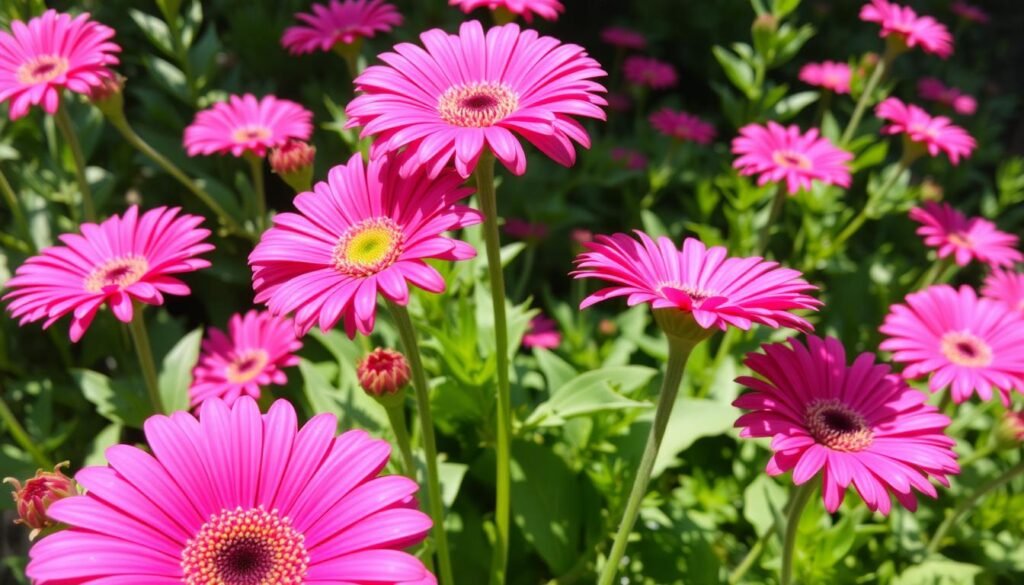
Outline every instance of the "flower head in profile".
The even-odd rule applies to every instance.
[[[758,182],[759,187],[770,182],[784,182],[788,193],[792,195],[802,190],[809,190],[814,182],[849,187],[851,179],[849,164],[853,157],[851,153],[836,147],[827,138],[821,137],[817,129],[812,129],[804,133],[795,125],[784,127],[770,120],[766,126],[751,124],[740,129],[740,135],[732,141],[732,152],[740,156],[732,164],[744,176],[759,175]]]
[[[736,382],[753,389],[736,400],[734,406],[752,411],[737,419],[741,437],[770,437],[773,454],[766,471],[772,477],[792,470],[794,484],[802,485],[821,474],[823,504],[829,512],[836,512],[851,484],[870,510],[888,515],[892,507],[890,495],[909,510],[917,510],[916,491],[933,498],[938,495],[930,479],[949,487],[947,476],[959,472],[953,440],[944,433],[951,420],[926,403],[926,395],[908,386],[899,376],[892,374],[889,366],[877,363],[874,355],[865,351],[848,365],[845,351],[838,339],[808,336],[806,345],[793,337],[788,344],[776,343],[763,345],[763,353],[748,353],[744,363],[759,377],[741,376]]]
[[[25,23],[18,20],[11,21],[11,32],[0,31],[0,103],[9,102],[9,116],[12,120],[24,117],[33,105],[39,105],[50,115],[58,110],[61,91],[65,88],[75,93],[89,94],[90,90],[114,75],[108,68],[119,63],[117,55],[122,49],[113,41],[114,30],[90,19],[88,12],[74,17],[51,9]]]
[[[184,131],[184,144],[189,156],[229,153],[236,157],[249,153],[261,157],[270,149],[281,146],[294,139],[306,141],[312,133],[312,113],[297,103],[269,95],[259,99],[251,94],[232,95],[227,102],[222,102],[198,113],[194,121]]]
[[[714,140],[716,133],[713,125],[696,116],[686,112],[673,110],[669,108],[663,108],[649,116],[650,124],[660,133],[671,138],[684,142],[693,142],[704,145],[710,144]]]
[[[535,15],[550,21],[554,21],[558,19],[559,14],[565,10],[563,4],[558,0],[449,0],[449,5],[459,7],[466,15],[478,8],[486,8],[492,11],[504,11],[511,15],[521,16],[528,23],[532,23]]]
[[[884,38],[891,37],[900,41],[908,48],[920,47],[924,52],[937,55],[941,58],[948,58],[953,53],[953,37],[945,26],[930,16],[920,16],[911,8],[884,0],[872,0],[863,6],[860,12],[860,20],[876,23],[881,27],[880,36]]]
[[[918,95],[923,99],[936,102],[952,109],[957,113],[963,115],[973,115],[977,108],[977,102],[972,96],[965,94],[955,87],[948,87],[939,79],[932,77],[920,78],[917,84]]]
[[[624,63],[624,72],[626,80],[633,85],[655,89],[665,89],[675,86],[678,82],[678,75],[674,66],[669,63],[650,57],[633,55],[627,58]]]
[[[646,48],[648,43],[646,38],[642,33],[626,27],[618,26],[610,26],[603,29],[600,34],[601,40],[610,45],[623,49],[642,50]]]
[[[984,280],[982,291],[983,296],[1003,303],[1015,311],[1024,314],[1024,272],[995,269]]]
[[[922,225],[916,230],[926,245],[936,249],[939,258],[953,257],[958,265],[965,266],[973,259],[994,267],[1009,266],[1016,262],[1024,260],[1024,256],[1016,248],[1020,238],[1015,235],[998,230],[992,222],[980,217],[967,217],[947,203],[928,201],[923,206],[910,209],[909,217]]]
[[[374,328],[378,293],[400,305],[409,303],[409,283],[436,294],[444,290],[446,281],[425,259],[464,260],[475,256],[475,251],[469,244],[444,236],[445,232],[481,222],[483,218],[474,210],[456,204],[473,192],[462,185],[463,179],[449,169],[430,180],[422,167],[405,179],[399,173],[400,160],[394,157],[373,158],[366,164],[358,152],[345,164],[332,168],[326,181],[315,184],[312,192],[301,193],[293,200],[298,213],[282,213],[274,216],[274,226],[265,232],[249,257],[257,303],[265,303],[274,315],[294,314],[297,332],[303,335],[317,324],[326,332],[342,318],[346,332],[352,338],[357,331],[368,335]]]
[[[889,97],[876,107],[876,116],[890,123],[882,127],[881,132],[889,135],[904,134],[909,141],[927,150],[930,156],[937,156],[941,152],[945,152],[953,164],[957,165],[961,159],[970,156],[976,146],[975,140],[962,128],[951,123],[948,117],[940,116],[931,116],[918,106],[904,103],[897,98]]]
[[[522,345],[526,348],[535,348],[552,349],[556,348],[561,344],[562,336],[555,321],[542,314],[539,314],[532,318],[528,328],[522,339]]]
[[[647,302],[655,310],[668,309],[671,313],[687,313],[703,329],[725,329],[730,325],[746,331],[756,322],[775,328],[788,327],[800,330],[812,330],[811,324],[791,311],[799,309],[816,310],[822,303],[804,293],[816,289],[801,278],[799,272],[756,257],[728,257],[725,247],[707,247],[696,238],[686,238],[680,251],[666,236],[654,240],[638,230],[636,239],[626,234],[598,235],[575,260],[577,268],[572,274],[577,278],[595,278],[612,284],[586,298],[580,305],[581,309],[612,298],[626,297],[629,306]]]
[[[300,363],[296,353],[303,345],[296,337],[293,323],[288,319],[274,316],[266,312],[251,310],[244,314],[233,314],[229,321],[227,333],[215,328],[210,329],[207,337],[203,342],[199,362],[193,372],[193,381],[189,389],[191,406],[198,406],[204,401],[213,397],[221,398],[230,406],[243,394],[259,400],[262,387],[272,384],[283,385],[288,381],[283,369]]]
[[[988,13],[979,7],[969,3],[964,0],[954,0],[950,5],[950,10],[958,17],[964,20],[980,24],[986,24],[990,21],[990,17]]]
[[[122,217],[115,215],[98,224],[82,223],[79,234],[65,234],[59,237],[64,245],[53,246],[28,259],[4,285],[11,290],[2,298],[9,301],[7,309],[22,324],[46,319],[42,327],[47,328],[63,316],[72,314],[70,337],[75,343],[81,338],[102,306],[107,305],[118,320],[128,323],[134,316],[133,301],[154,305],[163,305],[165,295],[187,296],[191,291],[176,275],[208,267],[210,262],[196,257],[214,248],[205,241],[211,232],[197,227],[203,220],[201,216],[179,215],[179,208],[156,208],[140,214],[138,206],[131,206]]]
[[[303,54],[318,51],[330,51],[339,45],[351,45],[365,38],[371,38],[378,33],[386,33],[403,22],[402,16],[393,5],[383,0],[330,0],[329,4],[313,4],[311,13],[298,13],[294,16],[301,24],[287,28],[281,39],[281,44],[292,54]]]
[[[820,63],[809,63],[803,66],[799,73],[799,79],[809,85],[825,89],[837,94],[850,94],[851,68],[846,62],[825,61]]]
[[[10,484],[13,490],[12,495],[18,516],[15,524],[23,524],[31,529],[29,540],[34,539],[42,531],[58,524],[48,515],[48,510],[54,502],[79,494],[76,483],[62,472],[61,468],[69,465],[66,461],[56,465],[52,471],[38,470],[34,476],[26,480],[23,485],[17,478],[9,477],[3,479],[4,483]]]
[[[108,466],[84,468],[75,475],[87,493],[60,500],[49,507],[50,516],[70,527],[41,539],[30,549],[27,575],[38,585],[91,582],[201,585],[224,584],[373,583],[383,585],[426,585],[435,581],[419,559],[403,550],[422,541],[431,528],[430,518],[417,509],[415,481],[400,475],[380,476],[390,457],[390,445],[357,429],[336,436],[337,417],[320,413],[300,428],[294,408],[287,401],[276,401],[263,416],[252,398],[242,397],[231,406],[216,398],[203,402],[198,419],[186,412],[150,417],[144,427],[149,450],[118,444],[106,450]]]
[[[887,338],[879,347],[883,350],[892,352],[894,361],[906,364],[902,375],[909,380],[930,376],[929,387],[933,393],[950,386],[955,403],[966,402],[975,391],[983,400],[991,399],[993,388],[999,391],[1004,403],[1009,404],[1010,390],[1024,388],[1024,317],[1000,302],[978,297],[972,288],[963,285],[959,290],[947,285],[939,285],[907,295],[904,304],[892,305],[880,330]]]

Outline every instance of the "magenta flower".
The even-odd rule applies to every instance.
[[[522,345],[526,348],[535,348],[552,349],[556,348],[561,344],[562,336],[555,321],[541,314],[537,314],[531,321],[528,329],[522,339]]]
[[[792,337],[788,344],[774,343],[762,346],[764,353],[748,353],[744,363],[760,377],[741,376],[735,381],[754,390],[739,397],[733,405],[753,411],[743,415],[736,422],[741,437],[770,437],[773,453],[766,470],[773,477],[792,470],[794,484],[802,485],[821,473],[823,503],[829,512],[836,512],[852,484],[869,509],[887,516],[892,506],[889,494],[910,511],[917,510],[915,490],[935,499],[937,493],[929,478],[948,488],[947,475],[959,473],[953,440],[943,433],[951,420],[925,401],[927,396],[911,388],[886,365],[876,363],[874,354],[863,352],[849,365],[842,344],[836,339],[808,336],[806,345]]]
[[[852,73],[849,65],[845,62],[826,61],[819,63],[809,63],[803,66],[799,73],[799,79],[809,85],[822,88],[838,94],[849,94]]]
[[[641,33],[625,27],[617,26],[610,26],[603,29],[600,34],[602,41],[610,45],[623,49],[642,50],[646,48],[648,43],[646,37]]]
[[[912,8],[893,3],[886,0],[872,0],[861,8],[860,20],[879,24],[881,28],[880,36],[884,38],[892,36],[909,48],[920,46],[923,51],[945,58],[953,53],[953,38],[945,26],[930,16],[919,16]]]
[[[798,271],[779,267],[778,263],[765,261],[758,257],[729,258],[725,248],[719,246],[708,248],[696,238],[686,238],[680,251],[666,236],[654,240],[637,230],[638,241],[626,234],[597,235],[594,242],[583,244],[588,249],[574,260],[578,268],[572,273],[575,278],[596,278],[613,284],[583,299],[581,309],[612,298],[625,296],[629,306],[648,302],[653,309],[673,309],[690,314],[700,327],[726,329],[729,324],[747,331],[754,322],[775,328],[786,327],[808,331],[813,328],[805,319],[789,312],[795,309],[817,309],[822,303],[803,293],[817,288],[804,281]]]
[[[916,231],[924,240],[925,245],[936,249],[939,259],[953,255],[958,266],[966,266],[973,258],[994,267],[1011,266],[1015,262],[1024,260],[1024,256],[1015,248],[1020,240],[1017,236],[998,230],[992,222],[979,217],[968,218],[947,203],[938,203],[928,201],[921,207],[912,208],[909,213],[910,218],[922,224]]]
[[[631,99],[627,94],[614,92],[607,94],[606,99],[608,108],[613,111],[618,112],[625,112],[631,109],[633,104]]]
[[[893,304],[880,330],[887,338],[879,348],[893,352],[893,361],[907,364],[902,375],[909,380],[930,376],[929,389],[936,393],[949,385],[955,403],[965,402],[975,392],[986,401],[991,398],[993,389],[999,390],[1004,403],[1008,406],[1010,390],[1024,388],[1024,317],[1000,302],[978,297],[972,288],[964,285],[957,290],[947,285],[938,285],[906,296],[906,304]]]
[[[693,142],[704,145],[710,144],[714,140],[716,133],[714,126],[698,117],[686,112],[673,110],[669,108],[664,108],[650,115],[649,120],[652,126],[660,133],[671,138],[684,142]]]
[[[230,153],[237,158],[249,152],[262,158],[268,149],[281,146],[293,139],[307,141],[312,133],[312,113],[297,103],[269,95],[258,99],[250,93],[241,96],[231,95],[228,102],[219,103],[197,114],[193,123],[185,129],[184,143],[189,156]]]
[[[888,135],[903,134],[912,142],[923,146],[932,157],[937,156],[940,151],[946,153],[953,165],[957,165],[962,157],[967,158],[976,147],[976,141],[962,128],[952,124],[948,117],[940,116],[932,117],[919,107],[911,104],[905,104],[897,98],[889,97],[876,107],[876,116],[891,123],[882,127],[881,132]]]
[[[952,109],[959,114],[966,115],[973,115],[977,107],[977,102],[972,96],[962,93],[958,88],[948,87],[939,79],[932,77],[926,77],[919,80],[917,86],[918,94],[922,99],[937,102]]]
[[[674,66],[666,62],[651,57],[639,56],[634,55],[627,58],[624,63],[625,80],[634,85],[656,89],[664,89],[675,86],[678,82],[678,76]]]
[[[757,185],[762,186],[770,182],[785,182],[787,191],[791,196],[802,189],[809,190],[815,181],[830,185],[834,184],[845,188],[850,186],[851,177],[848,164],[853,158],[852,154],[836,147],[827,139],[820,136],[817,129],[812,129],[803,134],[797,125],[784,127],[770,120],[766,126],[750,124],[740,129],[740,135],[732,141],[732,152],[740,156],[732,163],[742,176],[759,175]]]
[[[243,394],[259,400],[262,387],[272,384],[283,385],[288,381],[282,369],[299,364],[299,357],[293,354],[302,347],[302,343],[296,338],[294,324],[288,319],[274,316],[268,313],[251,310],[244,314],[233,314],[229,321],[227,334],[217,328],[210,328],[202,345],[202,353],[193,372],[193,381],[189,389],[190,401],[193,407],[213,397],[221,399],[230,407]]]
[[[546,224],[538,222],[534,223],[518,218],[507,218],[503,226],[505,233],[514,238],[522,240],[537,241],[546,238],[549,232],[549,228]]]
[[[374,328],[378,292],[400,306],[409,303],[409,283],[431,292],[442,292],[446,284],[438,271],[426,263],[425,259],[464,260],[475,256],[475,251],[469,244],[443,236],[445,232],[482,222],[480,213],[455,203],[473,193],[456,173],[447,170],[433,179],[426,178],[426,169],[418,168],[406,179],[397,172],[401,161],[393,158],[372,158],[368,165],[357,152],[346,164],[336,166],[329,172],[327,181],[317,183],[311,192],[300,193],[293,202],[299,213],[284,213],[274,216],[274,227],[266,231],[249,257],[257,303],[266,303],[273,315],[295,314],[296,331],[302,336],[317,324],[326,332],[342,318],[347,335],[354,337],[356,330],[368,336]]]
[[[75,477],[88,493],[54,502],[48,513],[70,527],[41,539],[31,548],[27,574],[38,585],[78,583],[145,584],[371,583],[383,585],[424,585],[435,582],[420,560],[401,549],[420,543],[431,528],[431,519],[416,508],[416,482],[401,475],[379,476],[390,456],[390,445],[355,429],[335,437],[338,420],[331,414],[319,414],[299,429],[294,409],[287,401],[277,401],[264,416],[250,397],[241,397],[231,408],[218,398],[205,401],[198,419],[185,412],[150,417],[144,428],[151,453],[129,445],[116,445],[105,451],[110,466],[84,468]]]
[[[985,278],[982,290],[984,297],[1004,303],[1014,311],[1024,314],[1024,273],[1005,270],[994,270]]]
[[[66,314],[73,314],[69,338],[76,343],[88,328],[100,307],[106,304],[120,322],[130,322],[134,316],[133,301],[154,305],[164,304],[164,294],[182,296],[190,294],[189,287],[174,275],[208,267],[210,262],[195,257],[214,248],[204,241],[210,234],[208,230],[197,227],[204,218],[191,215],[179,215],[180,208],[156,208],[139,215],[139,207],[131,206],[122,217],[115,215],[98,224],[84,223],[80,225],[81,234],[66,234],[59,236],[64,246],[53,246],[28,259],[4,285],[11,290],[2,299],[11,301],[6,309],[23,324],[44,319],[44,330]]]
[[[613,147],[610,151],[610,155],[612,160],[620,164],[630,170],[643,170],[647,168],[649,162],[646,156],[642,153],[633,149],[622,147]]]
[[[17,20],[11,22],[11,33],[0,31],[0,103],[9,102],[9,116],[12,120],[24,117],[32,105],[39,105],[49,114],[57,113],[61,91],[66,88],[75,93],[88,94],[90,90],[114,75],[107,67],[120,63],[116,54],[121,51],[121,47],[111,41],[115,34],[113,29],[92,20],[87,12],[74,17],[51,9],[25,23]]]
[[[331,50],[338,45],[350,45],[364,38],[371,38],[379,32],[386,33],[403,22],[402,16],[393,5],[382,0],[330,0],[330,4],[312,4],[312,13],[296,13],[295,18],[303,23],[286,29],[281,39],[281,44],[292,54],[300,54]]]
[[[361,136],[378,135],[374,148],[374,155],[405,149],[411,151],[402,174],[408,174],[418,166],[428,166],[430,177],[436,177],[452,159],[461,176],[468,178],[486,148],[513,173],[521,176],[526,170],[526,157],[517,133],[558,163],[570,167],[576,160],[572,140],[587,148],[591,145],[587,132],[572,116],[604,119],[604,99],[597,95],[605,89],[591,79],[606,75],[599,65],[577,45],[564,45],[552,38],[509,24],[484,31],[478,21],[463,22],[458,35],[450,35],[437,28],[420,35],[425,49],[406,42],[379,56],[387,65],[370,66],[355,81],[362,94],[348,104],[349,127],[364,126]]]
[[[502,9],[512,14],[522,16],[527,23],[532,23],[534,14],[549,21],[556,21],[560,13],[564,11],[564,7],[559,0],[449,0],[449,5],[459,7],[466,15],[478,8],[484,7],[492,11]]]
[[[955,15],[964,20],[981,24],[987,24],[990,20],[989,14],[982,9],[963,0],[954,0],[950,5],[950,9]]]

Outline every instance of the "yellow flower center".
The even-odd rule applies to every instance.
[[[94,268],[84,280],[84,288],[87,292],[94,293],[101,292],[111,287],[123,289],[137,282],[145,275],[149,268],[147,258],[137,255],[132,255],[113,259]]]
[[[267,127],[256,125],[251,125],[235,129],[232,135],[232,140],[237,143],[247,143],[253,141],[269,139],[272,135],[272,131]]]
[[[352,276],[363,277],[379,273],[396,262],[403,250],[404,238],[399,226],[390,218],[380,217],[366,220],[352,226],[342,236],[333,250],[334,267],[341,272]]]
[[[269,362],[269,356],[265,350],[261,349],[253,349],[238,355],[226,368],[225,376],[229,382],[242,384],[248,382],[258,376]]]

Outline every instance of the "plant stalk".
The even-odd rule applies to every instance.
[[[251,153],[247,153],[245,157],[249,163],[255,195],[254,207],[256,215],[256,226],[258,232],[262,232],[266,226],[266,219],[267,212],[264,180],[263,173],[263,158]]]
[[[773,197],[767,221],[761,228],[754,253],[755,256],[765,256],[770,238],[772,229],[781,212],[784,205],[785,201],[788,196],[784,182],[780,182]]]
[[[55,122],[64,139],[71,150],[74,162],[76,179],[82,199],[84,221],[95,222],[97,218],[95,205],[86,175],[86,162],[81,147],[67,111],[67,105],[66,101],[60,104],[55,115]]]
[[[858,128],[867,107],[878,85],[881,81],[885,73],[888,69],[894,56],[891,52],[887,50],[886,54],[877,64],[862,92],[857,102],[851,118],[841,137],[839,146],[844,147],[848,146]]]
[[[402,459],[404,472],[406,476],[415,481],[417,480],[417,472],[415,460],[411,447],[411,442],[406,420],[404,409],[403,400],[393,405],[384,405],[390,423],[396,439]]]
[[[160,395],[157,371],[144,319],[143,309],[140,304],[136,304],[133,317],[128,327],[134,345],[147,392],[154,414],[161,414],[165,412]]]
[[[796,486],[793,492],[787,513],[785,534],[783,544],[782,563],[780,577],[780,585],[790,585],[792,581],[792,572],[796,538],[801,516],[814,491],[814,484],[810,481],[800,486]]]

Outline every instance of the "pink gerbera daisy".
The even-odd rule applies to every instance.
[[[552,349],[556,348],[561,344],[562,336],[555,321],[541,314],[537,314],[530,322],[529,327],[522,339],[522,345],[526,348],[535,348]]]
[[[686,112],[673,110],[669,108],[664,108],[650,115],[649,120],[652,126],[660,133],[674,139],[685,142],[693,142],[704,145],[710,144],[714,140],[716,132],[714,126],[698,117]]]
[[[982,294],[987,298],[1002,302],[1015,311],[1024,314],[1024,273],[1005,270],[994,270],[985,278],[982,290]]]
[[[296,338],[294,324],[288,319],[274,316],[266,312],[251,310],[244,314],[234,314],[229,321],[227,334],[216,328],[210,329],[202,345],[202,354],[193,372],[193,381],[189,391],[191,405],[196,406],[213,397],[221,398],[230,406],[241,396],[246,395],[259,400],[261,387],[271,384],[284,385],[288,380],[282,368],[298,365],[299,359],[294,353],[302,347],[302,343]]]
[[[977,101],[971,96],[963,93],[955,87],[948,87],[939,79],[932,77],[927,77],[919,80],[917,86],[919,96],[923,99],[937,102],[952,109],[957,113],[964,115],[973,115],[977,107]]]
[[[617,26],[609,26],[601,31],[601,38],[604,42],[616,47],[625,49],[642,50],[647,47],[647,39],[643,34],[634,30],[625,27]]]
[[[1024,260],[1024,256],[1015,248],[1020,240],[1017,236],[998,230],[992,222],[979,217],[968,218],[947,203],[939,203],[928,201],[921,207],[912,208],[909,213],[910,218],[922,224],[917,230],[918,235],[923,237],[925,245],[936,248],[939,259],[953,255],[957,264],[965,267],[973,258],[994,267],[1010,266],[1015,262]]]
[[[760,377],[740,376],[737,382],[754,390],[735,400],[734,406],[752,411],[737,419],[741,437],[770,437],[773,453],[766,470],[772,477],[792,470],[794,484],[802,485],[821,473],[823,502],[829,513],[838,510],[851,483],[870,510],[887,515],[892,507],[890,492],[906,509],[917,510],[916,491],[934,498],[938,495],[929,477],[948,488],[947,475],[959,473],[952,439],[944,434],[951,420],[926,403],[926,395],[911,388],[886,365],[876,363],[874,354],[863,352],[848,366],[845,351],[838,339],[809,336],[806,345],[792,337],[788,346],[779,342],[762,346],[764,353],[748,353],[744,363]]]
[[[881,28],[880,36],[884,38],[892,36],[910,48],[920,46],[923,51],[945,58],[953,53],[953,38],[945,26],[930,16],[918,16],[914,9],[883,0],[871,0],[868,4],[864,5],[859,13],[862,21],[878,23]]]
[[[392,158],[372,158],[368,165],[357,152],[346,164],[331,168],[326,182],[317,183],[312,192],[301,193],[293,201],[299,213],[284,213],[274,216],[274,227],[265,232],[249,258],[257,302],[266,303],[273,315],[294,313],[298,334],[305,334],[317,323],[325,332],[343,318],[346,333],[352,338],[357,330],[367,336],[374,328],[377,294],[403,306],[409,302],[409,283],[436,294],[444,290],[445,282],[437,270],[426,263],[425,259],[462,260],[475,257],[475,251],[469,244],[441,235],[448,231],[479,223],[483,219],[477,211],[455,204],[473,192],[456,173],[447,170],[434,179],[427,179],[425,168],[418,168],[406,179],[398,174],[399,160]]]
[[[724,247],[707,247],[696,238],[686,238],[680,251],[666,236],[654,240],[637,230],[638,241],[626,234],[597,235],[594,242],[584,244],[588,251],[576,257],[577,270],[572,273],[577,278],[596,278],[614,284],[587,297],[580,305],[581,309],[611,298],[626,296],[629,306],[650,302],[652,309],[670,309],[689,313],[700,327],[725,329],[730,324],[746,331],[754,323],[805,330],[813,329],[809,322],[789,311],[796,309],[816,309],[822,303],[803,293],[817,288],[804,281],[798,271],[779,267],[778,263],[765,261],[758,257],[729,258]]]
[[[428,585],[435,581],[418,558],[401,550],[421,542],[431,529],[431,519],[417,509],[415,481],[400,475],[378,476],[390,460],[390,445],[356,429],[335,437],[338,421],[332,414],[319,414],[299,429],[294,409],[287,401],[278,401],[262,416],[254,400],[244,396],[230,407],[217,398],[204,402],[198,419],[186,412],[149,417],[144,426],[150,452],[130,445],[115,445],[105,451],[109,466],[84,468],[75,475],[88,493],[55,502],[47,512],[69,527],[42,539],[31,548],[26,573],[37,585],[92,583],[165,585],[347,583],[372,583],[382,585]]]
[[[113,77],[113,73],[107,68],[120,62],[116,55],[122,49],[111,40],[115,34],[113,29],[91,20],[87,12],[74,17],[51,9],[25,23],[15,20],[11,22],[12,33],[0,30],[0,103],[9,101],[9,117],[13,120],[26,115],[32,105],[41,105],[47,113],[54,114],[59,106],[61,90],[65,88],[80,94],[88,94],[90,89]]]
[[[809,63],[803,66],[799,73],[799,79],[812,86],[821,87],[837,94],[846,94],[850,93],[851,67],[845,62],[825,61],[820,63]]]
[[[918,106],[904,103],[897,98],[889,97],[876,107],[876,116],[891,123],[881,129],[882,133],[891,135],[903,133],[913,143],[921,145],[933,157],[944,151],[955,166],[962,157],[967,158],[976,147],[976,141],[962,128],[952,124],[948,117],[940,116],[931,116]]]
[[[975,391],[985,400],[991,399],[993,387],[999,390],[1004,403],[1009,405],[1009,392],[1015,388],[1024,389],[1024,317],[1000,302],[978,297],[972,288],[964,286],[957,290],[947,285],[938,285],[906,296],[906,304],[892,305],[880,331],[888,337],[879,348],[893,352],[893,360],[907,364],[903,372],[904,378],[915,379],[930,375],[929,388],[935,393],[950,385],[955,403],[965,402]]]
[[[189,156],[230,153],[237,157],[250,153],[260,157],[264,156],[267,150],[283,145],[293,139],[307,141],[312,132],[312,113],[297,103],[269,95],[259,99],[249,93],[241,96],[232,95],[227,102],[218,103],[206,110],[199,112],[192,124],[185,129],[184,143]]]
[[[3,298],[10,301],[7,310],[23,324],[45,319],[44,329],[68,313],[73,315],[70,331],[70,339],[76,343],[86,331],[100,307],[106,304],[121,322],[130,322],[134,316],[133,301],[154,305],[163,304],[163,295],[189,295],[189,287],[173,275],[208,267],[211,263],[195,256],[212,250],[214,246],[204,241],[211,232],[197,227],[203,220],[202,216],[178,215],[180,209],[160,207],[139,215],[139,207],[131,206],[122,217],[115,215],[98,224],[84,223],[80,225],[81,234],[65,234],[59,237],[65,245],[51,247],[28,259],[4,285],[11,290]]]
[[[985,24],[989,22],[990,18],[989,14],[979,7],[971,4],[963,0],[954,0],[950,5],[950,10],[957,16],[965,20],[981,24]]]
[[[803,134],[796,125],[784,127],[770,120],[766,126],[750,124],[740,129],[740,135],[732,141],[732,153],[740,155],[732,164],[742,175],[759,175],[758,185],[785,181],[787,191],[791,196],[802,189],[809,190],[814,180],[829,185],[833,184],[849,188],[851,177],[848,164],[854,158],[850,153],[834,146],[828,139],[821,137],[817,129],[812,129]]]
[[[355,81],[362,93],[348,105],[349,127],[364,126],[361,136],[379,135],[373,147],[376,155],[407,148],[411,153],[402,174],[425,164],[433,178],[453,159],[461,176],[468,177],[487,148],[513,173],[520,176],[526,169],[525,151],[514,133],[519,134],[561,165],[572,166],[576,155],[572,141],[589,148],[589,134],[572,116],[604,119],[604,99],[597,95],[605,89],[592,79],[606,74],[579,46],[566,44],[512,24],[491,28],[485,33],[477,20],[463,23],[457,36],[435,28],[420,35],[425,49],[409,43],[398,44],[393,51],[379,56],[387,65],[370,66]]]
[[[564,11],[564,7],[559,0],[449,0],[449,5],[458,7],[467,14],[478,8],[484,7],[492,11],[502,10],[513,15],[522,16],[527,23],[532,23],[534,14],[549,21],[556,21],[560,13]]]
[[[630,83],[639,86],[648,87],[654,89],[664,89],[674,86],[678,83],[678,77],[675,67],[669,63],[654,58],[634,55],[627,58],[624,63],[624,71],[626,80]]]
[[[402,24],[402,16],[393,5],[382,0],[331,0],[329,4],[313,4],[311,13],[298,13],[294,17],[303,23],[286,29],[281,39],[281,44],[293,54],[311,53],[315,51],[330,51],[338,45],[350,45],[364,38],[371,38],[379,32],[385,33]]]

